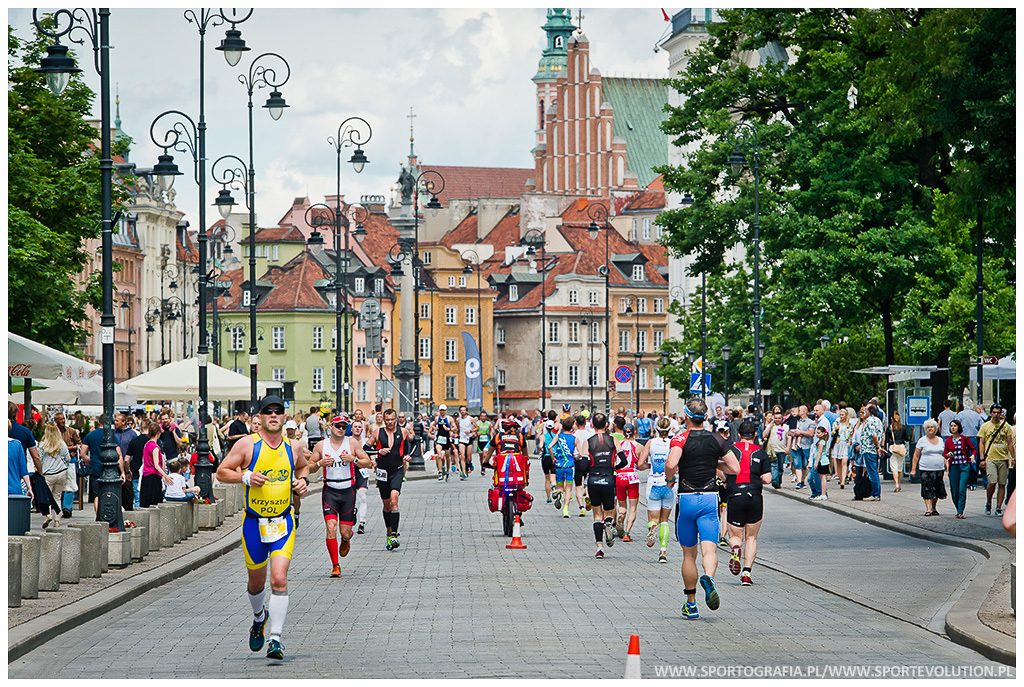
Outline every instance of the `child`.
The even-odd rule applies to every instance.
[[[179,459],[170,462],[169,467],[171,481],[166,487],[164,498],[165,501],[176,502],[186,502],[196,498],[200,491],[199,487],[189,487],[184,474],[189,466],[188,460]]]
[[[827,501],[827,477],[830,473],[830,458],[828,454],[829,432],[824,426],[818,426],[815,432],[815,437],[811,452],[811,469],[815,471],[816,477],[812,483],[812,492],[816,486],[821,493],[812,495],[811,500]]]

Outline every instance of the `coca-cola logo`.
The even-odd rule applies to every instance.
[[[10,377],[29,377],[31,374],[31,365],[27,364],[16,364],[8,367]]]

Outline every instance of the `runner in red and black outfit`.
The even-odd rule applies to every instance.
[[[405,431],[397,427],[397,415],[395,409],[389,409],[384,412],[384,427],[377,429],[376,448],[378,452],[375,472],[377,484],[383,503],[383,518],[387,529],[386,536],[386,547],[388,551],[399,548],[399,497],[404,476],[404,457],[406,453]]]
[[[771,483],[771,461],[764,449],[753,442],[756,432],[756,423],[751,419],[745,419],[739,426],[740,441],[736,442],[730,450],[739,462],[739,473],[726,475],[727,507],[727,517],[731,550],[729,569],[734,576],[741,573],[741,545],[745,538],[745,545],[742,549],[743,562],[742,567],[741,586],[752,585],[751,570],[756,557],[757,537],[763,517],[763,485]]]
[[[617,442],[607,431],[608,422],[606,414],[598,413],[593,416],[593,427],[596,433],[588,439],[584,446],[577,445],[577,453],[588,460],[587,488],[594,516],[593,527],[597,550],[594,557],[603,560],[602,535],[607,546],[612,547],[615,536],[614,519],[616,514],[615,503],[616,493],[615,470],[626,466],[626,458],[617,456]]]
[[[498,422],[492,438],[491,445],[494,455],[491,460],[491,465],[494,472],[494,486],[507,489],[506,498],[515,498],[514,493],[524,489],[529,483],[529,462],[525,437],[520,424],[513,418],[507,417]],[[524,523],[520,513],[520,524]]]

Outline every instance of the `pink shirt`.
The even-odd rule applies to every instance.
[[[159,474],[156,468],[153,455],[159,451],[159,447],[156,441],[150,439],[144,447],[142,476],[154,474]],[[161,456],[161,468],[163,466]]]

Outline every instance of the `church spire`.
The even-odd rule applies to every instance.
[[[546,16],[547,22],[541,27],[546,32],[546,46],[539,61],[537,73],[533,76],[534,81],[543,80],[554,80],[563,75],[567,66],[567,41],[576,27],[572,23],[571,10],[564,8],[548,8]]]
[[[410,124],[410,134],[409,138],[410,148],[408,158],[410,169],[414,169],[418,167],[418,161],[414,151],[414,119],[417,115],[414,114],[413,107],[410,105],[408,117]]]
[[[116,89],[115,104],[116,106],[114,124],[117,131],[121,131],[120,105],[119,88],[119,82],[115,87]]]

